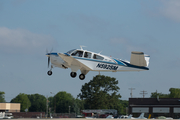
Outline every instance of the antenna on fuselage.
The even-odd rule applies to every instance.
[[[80,45],[81,50],[83,50],[83,47],[87,47],[85,46]]]
[[[99,54],[103,51],[101,51],[97,54]]]

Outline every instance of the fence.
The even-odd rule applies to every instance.
[[[45,112],[12,112],[13,117],[16,118],[39,118],[37,117],[41,118],[45,118]]]
[[[68,114],[70,113],[55,113],[51,115],[53,116],[51,117],[56,118],[75,118],[77,116],[75,115],[77,114],[73,113]]]

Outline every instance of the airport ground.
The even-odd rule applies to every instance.
[[[53,119],[49,118],[43,118],[39,120],[88,120],[90,119],[82,118],[51,118]],[[20,120],[37,120],[37,118],[17,118]],[[108,120],[105,118],[94,118],[100,120],[106,120],[104,119]],[[133,120],[131,119],[124,119],[125,120]],[[156,120],[161,120],[162,119],[158,119]],[[157,119],[153,119],[155,120]],[[109,120],[110,120],[110,119],[109,118]],[[111,118],[111,120],[112,120],[112,119]],[[122,119],[122,120],[123,120],[123,119]]]

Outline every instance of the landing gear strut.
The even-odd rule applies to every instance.
[[[72,78],[75,78],[77,74],[76,72],[71,72],[70,75]]]
[[[52,75],[52,71],[50,70],[46,73],[50,76]]]
[[[84,74],[80,74],[79,77],[80,80],[84,80],[85,79],[85,75]]]

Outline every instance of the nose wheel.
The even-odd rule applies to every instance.
[[[50,77],[52,74],[52,70],[53,66],[51,64],[51,68],[47,73]]]
[[[52,75],[52,71],[48,71],[47,73],[50,77]]]
[[[85,75],[84,74],[80,74],[79,77],[80,80],[84,80],[85,79]]]
[[[70,75],[72,78],[75,78],[77,74],[76,72],[71,72]]]

